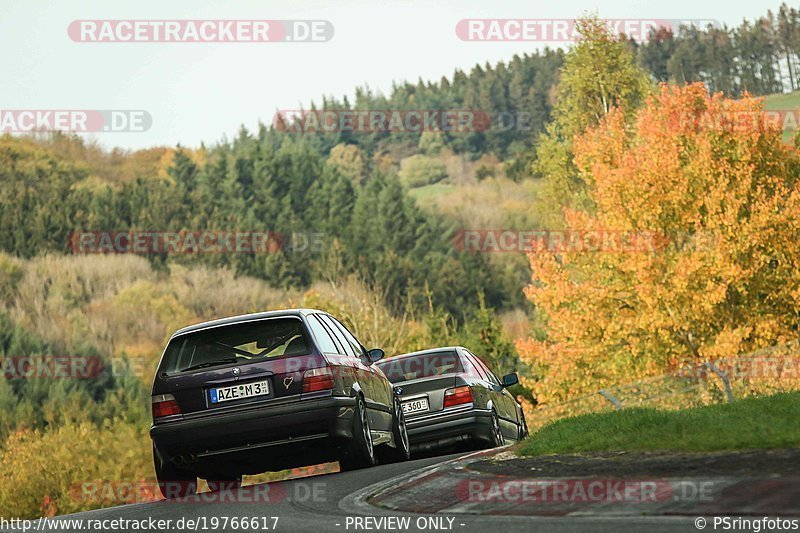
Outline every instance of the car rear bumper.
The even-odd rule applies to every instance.
[[[165,421],[151,426],[150,435],[159,452],[180,466],[196,469],[212,464],[240,460],[245,463],[260,463],[261,468],[276,466],[290,468],[314,461],[336,460],[337,443],[352,437],[352,422],[356,399],[348,397],[328,397],[317,399],[304,399],[278,405],[244,406],[240,409],[221,411],[207,411],[171,421]]]
[[[470,407],[464,408],[457,408],[406,419],[410,443],[417,448],[427,445],[443,445],[461,440],[491,440],[492,433],[491,410]]]

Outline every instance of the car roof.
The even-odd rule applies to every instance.
[[[447,346],[445,347],[432,348],[409,353],[397,355],[378,362],[377,364],[382,364],[398,360],[399,359],[409,358],[438,352],[448,352],[446,351],[454,352],[458,349],[467,350],[462,346]]]
[[[329,314],[324,311],[306,308],[277,310],[253,313],[228,317],[213,320],[187,326],[174,332],[171,338],[195,331],[221,326],[242,323],[264,319],[280,317],[303,317],[309,314],[316,313]]]

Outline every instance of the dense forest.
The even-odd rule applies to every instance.
[[[751,21],[745,20],[736,28],[720,27],[682,27],[675,33],[664,29],[657,31],[649,41],[641,46],[631,43],[636,51],[639,63],[658,81],[682,83],[703,82],[710,92],[724,92],[727,96],[737,97],[747,92],[753,95],[763,95],[800,89],[800,72],[797,65],[800,60],[800,11],[783,3],[776,13],[769,11],[765,15]]]
[[[487,130],[464,133],[441,132],[440,142],[457,153],[465,153],[474,158],[486,153],[494,153],[504,160],[507,175],[516,179],[531,175],[532,145],[550,118],[555,87],[564,58],[564,51],[544,48],[544,51],[514,56],[510,61],[475,66],[468,73],[458,70],[437,82],[400,83],[395,85],[388,96],[363,88],[357,88],[354,102],[346,98],[325,98],[319,103],[310,105],[309,110],[456,109],[475,109],[486,113],[493,123]],[[644,42],[627,40],[638,64],[649,73],[653,81],[683,84],[702,82],[710,92],[722,92],[731,97],[741,97],[745,92],[756,96],[797,90],[800,86],[800,11],[784,3],[778,10],[731,28],[724,26],[659,28]],[[314,135],[313,144],[324,154],[338,144],[354,144],[369,155],[391,151],[391,145],[402,144],[425,147],[425,133],[356,133],[346,132]]]

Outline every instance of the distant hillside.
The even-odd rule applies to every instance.
[[[0,234],[0,250],[22,257],[32,257],[48,252],[75,253],[69,236],[77,232],[177,232],[226,231],[274,233],[282,244],[268,253],[185,253],[157,250],[146,254],[154,265],[164,269],[175,263],[230,267],[238,274],[266,279],[274,287],[306,287],[318,280],[336,279],[354,273],[381,294],[395,311],[421,311],[434,304],[460,320],[475,310],[480,292],[494,308],[512,308],[523,301],[518,277],[493,268],[484,256],[460,252],[452,244],[453,225],[434,213],[425,213],[415,204],[397,178],[376,168],[363,167],[356,176],[343,162],[322,156],[303,138],[298,139],[265,130],[256,137],[243,132],[235,141],[198,153],[177,150],[163,178],[126,180],[119,184],[92,181],[92,172],[84,160],[63,154],[47,145],[7,136],[0,137],[0,226],[9,230]]]
[[[381,294],[396,312],[440,307],[459,319],[475,312],[476,296],[482,292],[491,308],[510,309],[526,306],[521,290],[529,276],[523,260],[460,253],[452,244],[453,233],[463,227],[533,227],[539,223],[539,184],[532,174],[538,136],[549,122],[564,51],[547,49],[445,76],[436,82],[399,83],[386,95],[358,88],[354,101],[326,97],[311,110],[476,110],[492,119],[490,127],[480,131],[342,131],[308,134],[277,130],[269,124],[252,133],[242,129],[234,139],[205,148],[158,147],[141,151],[105,150],[71,136],[55,134],[24,139],[0,136],[0,224],[9,230],[0,235],[0,250],[22,257],[69,251],[68,235],[79,230],[151,231],[259,229],[290,235],[294,233],[324,235],[324,251],[282,249],[272,254],[150,255],[151,263],[167,269],[172,262],[230,267],[239,274],[266,279],[275,287],[307,287],[318,280],[355,274]],[[745,91],[761,94],[800,87],[797,40],[787,36],[800,34],[798,10],[784,6],[777,12],[733,28],[660,30],[646,44],[629,43],[653,80],[704,81],[709,89],[735,96]],[[769,97],[768,106],[783,108],[797,105],[797,94]]]

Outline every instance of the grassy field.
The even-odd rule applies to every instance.
[[[424,186],[410,189],[409,193],[416,201],[424,203],[432,203],[435,199],[444,194],[445,194],[453,189],[453,185],[449,184],[436,183],[434,184]]]
[[[784,112],[793,111],[795,119],[800,113],[800,91],[786,94],[775,94],[766,96],[765,107],[767,111],[780,111]],[[786,129],[783,134],[783,141],[787,143],[791,143],[797,131],[799,125],[795,125],[789,118],[786,124]]]
[[[519,453],[523,455],[536,455],[593,451],[640,450],[708,451],[800,447],[800,393],[792,392],[765,397],[741,399],[732,404],[722,404],[677,411],[636,408],[604,413],[583,415],[559,420],[547,425],[520,445]]]
[[[800,109],[800,91],[786,94],[774,94],[766,96],[765,108],[769,110]]]

